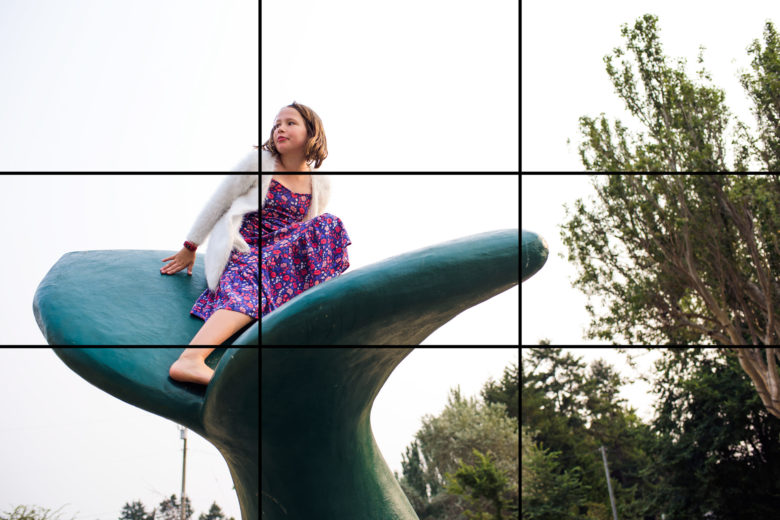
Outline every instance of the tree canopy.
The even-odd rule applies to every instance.
[[[584,116],[579,119],[582,138],[579,151],[583,165],[590,171],[665,172],[718,172],[755,170],[772,171],[780,169],[780,47],[777,34],[771,22],[766,23],[764,48],[756,39],[747,51],[753,56],[752,73],[742,73],[740,80],[753,104],[760,133],[757,138],[751,136],[748,127],[733,116],[725,103],[725,92],[711,83],[711,75],[702,67],[697,73],[698,81],[690,79],[685,70],[685,59],[678,59],[676,68],[671,67],[664,53],[658,33],[658,18],[650,13],[638,18],[631,29],[626,23],[621,28],[621,34],[627,41],[626,48],[618,47],[604,57],[607,72],[618,94],[624,101],[628,110],[648,131],[634,137],[618,119],[614,124],[614,135],[603,112],[598,119]],[[734,124],[730,142],[733,146],[733,163],[727,164],[727,129],[733,120]],[[700,47],[697,63],[702,64],[704,47]]]
[[[620,520],[657,520],[663,518],[706,518],[712,520],[742,518],[773,518],[780,509],[780,476],[774,469],[780,461],[780,419],[768,414],[733,352],[726,348],[676,348],[652,349],[660,354],[652,369],[640,372],[638,378],[650,384],[654,414],[643,419],[618,396],[629,379],[600,359],[587,366],[580,359],[557,348],[536,348],[523,349],[522,376],[522,513],[524,519],[611,520],[605,477],[598,449],[602,444],[608,452],[610,473]]]
[[[589,296],[588,310],[592,318],[587,337],[622,343],[667,344],[769,345],[780,343],[780,286],[774,273],[780,272],[780,175],[623,175],[593,176],[597,199],[593,207],[587,207],[581,199],[576,201],[573,211],[567,210],[567,220],[562,226],[561,234],[568,251],[568,258],[580,271],[573,285]],[[592,302],[596,296],[603,307],[597,311]]]

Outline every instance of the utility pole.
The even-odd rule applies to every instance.
[[[611,484],[607,462],[606,453],[603,445],[599,448],[602,454],[604,465],[609,494],[613,515],[614,520],[618,520],[615,502]]]
[[[187,429],[184,427],[180,427],[180,437],[183,441],[183,456],[182,477],[181,500],[181,507],[180,520],[185,520],[185,492],[186,470],[187,439]]]

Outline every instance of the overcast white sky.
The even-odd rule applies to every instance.
[[[259,141],[258,1],[254,0],[137,0],[130,2],[83,0],[4,0],[0,5],[0,67],[3,77],[0,87],[0,171],[230,171]]]
[[[578,117],[587,115],[594,118],[604,111],[612,127],[616,117],[633,131],[642,128],[625,109],[623,100],[618,97],[606,72],[603,57],[617,47],[626,45],[619,27],[626,22],[632,27],[636,19],[647,13],[659,16],[660,39],[665,55],[673,59],[667,64],[676,67],[676,57],[686,57],[688,76],[693,79],[699,67],[696,60],[700,45],[705,45],[704,66],[711,72],[713,84],[726,92],[725,103],[740,120],[754,127],[754,119],[750,111],[752,105],[737,78],[740,69],[749,70],[750,58],[745,50],[755,38],[763,42],[763,30],[766,19],[780,25],[780,3],[763,0],[746,0],[737,4],[714,7],[711,2],[700,1],[657,0],[652,2],[624,2],[616,0],[598,0],[591,2],[561,0],[552,2],[522,2],[522,128],[522,171],[584,171],[576,148],[580,140]]]
[[[223,179],[225,175],[1,175],[0,180],[0,221],[2,225],[4,252],[0,257],[0,282],[9,298],[0,298],[0,314],[3,326],[0,332],[0,344],[46,344],[45,340],[36,323],[32,308],[33,294],[46,273],[66,252],[108,249],[139,249],[179,251],[195,219]],[[208,247],[207,243],[197,253],[204,254]],[[165,264],[161,263],[150,268],[156,269]]]
[[[281,108],[296,101],[312,108],[323,120],[330,155],[321,167],[322,171],[519,171],[518,129],[518,2],[501,0],[468,1],[464,0],[399,0],[387,2],[295,0],[262,2],[262,141],[269,139],[274,119]]]
[[[521,228],[538,233],[546,239],[550,252],[547,262],[539,272],[522,284],[522,328],[522,345],[536,345],[543,337],[551,340],[552,344],[583,345],[601,343],[584,339],[584,333],[591,319],[585,309],[587,298],[583,293],[571,286],[571,281],[578,275],[575,266],[566,260],[567,253],[560,236],[560,225],[565,221],[564,202],[572,210],[578,197],[586,200],[591,196],[596,197],[588,174],[556,175],[534,175],[522,174]],[[596,309],[600,308],[599,299],[594,299],[592,303]]]
[[[460,386],[463,398],[478,397],[480,390],[490,377],[497,382],[501,380],[506,367],[519,362],[519,348],[468,348],[436,349],[416,348],[398,366],[390,376],[375,400],[371,415],[372,428],[379,447],[391,470],[401,475],[401,457],[422,425],[421,420],[424,414],[437,415],[445,408],[450,389]]]
[[[517,228],[518,208],[518,174],[508,175],[452,175],[448,176],[418,175],[331,175],[332,195],[326,211],[341,218],[353,243],[349,248],[350,266],[348,272],[408,252],[436,244],[489,231]],[[519,288],[515,287],[461,313],[424,340],[423,345],[518,345]]]
[[[59,516],[64,520],[74,517],[80,520],[112,520],[118,518],[124,503],[141,500],[148,513],[164,499],[181,493],[182,445],[177,424],[128,404],[96,388],[72,371],[49,348],[19,349],[0,347],[0,363],[4,368],[0,386],[0,491],[0,511],[11,511],[17,505],[37,506],[54,510],[63,507]],[[214,500],[228,516],[241,520],[240,510],[227,465],[216,447],[189,430],[188,442],[186,490],[195,511],[194,518],[207,511]]]

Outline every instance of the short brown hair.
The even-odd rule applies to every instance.
[[[308,139],[304,148],[304,153],[307,164],[314,163],[313,169],[318,169],[328,154],[327,149],[327,143],[323,125],[321,119],[311,108],[293,101],[288,107],[297,110],[304,120],[306,126]],[[274,129],[272,128],[270,139],[262,145],[262,149],[271,152],[273,158],[281,156],[275,146],[273,138]]]

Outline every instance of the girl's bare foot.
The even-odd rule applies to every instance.
[[[194,357],[189,357],[183,355],[170,367],[169,374],[172,379],[181,382],[189,382],[208,385],[214,373],[212,369],[208,367],[202,359]]]

